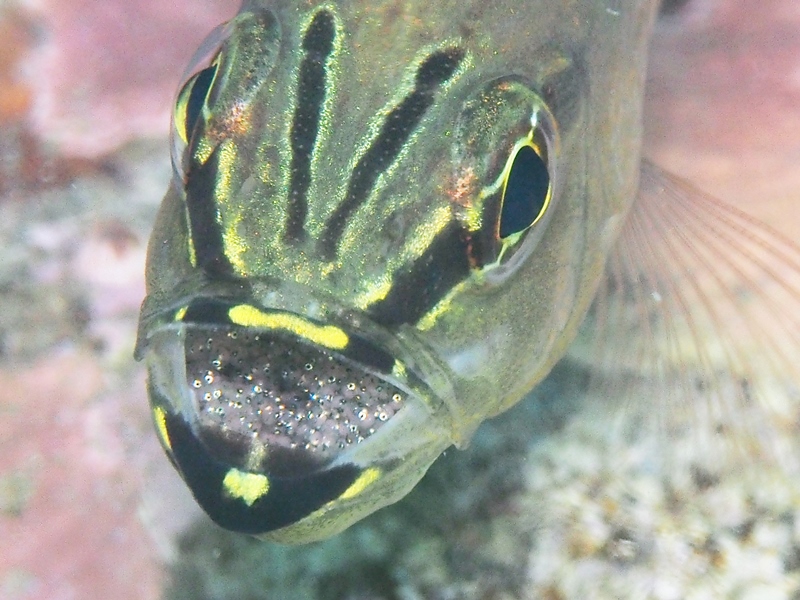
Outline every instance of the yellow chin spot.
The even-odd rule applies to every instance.
[[[268,329],[280,329],[288,331],[313,343],[332,349],[342,349],[346,347],[349,341],[347,334],[339,328],[331,325],[323,326],[317,325],[299,316],[283,313],[276,313],[272,314],[261,311],[250,305],[239,305],[229,309],[228,316],[233,323],[241,326]]]
[[[166,413],[163,408],[157,406],[153,408],[153,416],[156,426],[158,434],[162,443],[167,449],[172,450],[166,423]]]
[[[225,492],[231,497],[241,499],[247,506],[251,506],[260,498],[267,494],[269,489],[269,480],[265,475],[245,472],[233,468],[228,471],[223,480],[223,487]]]
[[[363,472],[355,481],[339,498],[339,500],[344,500],[352,498],[363,492],[367,487],[379,479],[381,475],[381,470],[376,467],[370,467]]]

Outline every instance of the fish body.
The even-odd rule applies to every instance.
[[[253,0],[213,36],[178,93],[173,128],[174,179],[161,207],[148,250],[147,298],[142,308],[137,355],[147,360],[154,420],[167,453],[205,511],[223,527],[279,541],[302,542],[328,537],[406,493],[449,445],[464,446],[480,422],[513,406],[551,370],[575,337],[606,274],[606,264],[637,196],[667,197],[648,168],[640,186],[642,102],[648,40],[658,2],[636,0],[489,2],[294,2]],[[604,282],[590,322],[606,323],[603,301],[615,296]],[[620,314],[646,314],[646,303],[635,293]],[[671,362],[681,370],[702,362],[679,353]],[[627,263],[616,271],[622,280],[639,271]],[[594,357],[591,344],[582,344],[574,355]]]

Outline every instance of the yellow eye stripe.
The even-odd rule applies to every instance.
[[[192,78],[180,91],[175,106],[173,118],[174,126],[175,130],[179,136],[184,145],[188,145],[189,141],[189,135],[186,130],[187,110],[191,91],[195,78]]]
[[[159,406],[153,407],[153,416],[159,437],[162,443],[167,449],[171,450],[172,448],[167,428],[166,419],[166,412]]]
[[[340,350],[346,348],[349,342],[349,337],[344,331],[337,327],[330,325],[317,325],[296,315],[278,313],[274,314],[265,313],[249,305],[238,305],[229,309],[228,316],[232,323],[245,327],[250,327],[268,329],[280,329],[288,331],[313,343],[321,345],[327,348]]]

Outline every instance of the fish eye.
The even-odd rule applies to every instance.
[[[555,144],[556,134],[552,119],[543,106],[535,108],[527,123],[528,130],[524,136],[518,137],[507,154],[506,162],[499,176],[484,192],[487,198],[483,209],[486,220],[484,235],[488,240],[484,246],[490,248],[493,260],[488,260],[485,269],[491,273],[489,280],[497,282],[501,281],[527,257],[531,254],[544,232],[551,210],[553,194],[553,167],[548,150]]]
[[[214,29],[206,38],[192,58],[182,78],[184,83],[179,87],[179,91],[174,103],[171,132],[172,144],[171,152],[174,176],[178,184],[182,185],[183,162],[186,149],[189,145],[217,73],[221,49],[226,39],[230,37],[231,29],[226,23]]]
[[[281,32],[277,20],[271,10],[253,3],[252,7],[241,12],[229,22],[218,27],[208,36],[194,56],[186,70],[174,104],[171,133],[171,152],[173,171],[173,184],[179,189],[183,189],[189,164],[193,162],[203,164],[216,146],[230,135],[234,123],[241,123],[251,102],[274,65],[280,45]],[[246,49],[258,47],[258,53]]]
[[[515,77],[504,77],[488,83],[466,101],[460,117],[456,136],[455,155],[459,170],[455,182],[474,182],[470,199],[457,201],[456,212],[468,231],[470,240],[470,261],[474,268],[486,273],[488,282],[499,283],[531,255],[545,231],[557,199],[555,162],[558,156],[559,134],[555,119],[543,98],[530,83]],[[459,187],[450,196],[459,197]]]
[[[173,119],[174,125],[184,144],[188,144],[194,126],[213,82],[222,49],[226,41],[233,34],[233,27],[231,23],[225,23],[216,27],[208,34],[190,60],[181,78],[181,84],[174,105]]]
[[[509,159],[505,174],[501,202],[501,209],[499,225],[499,239],[508,240],[513,236],[518,235],[534,225],[542,218],[549,205],[551,193],[550,178],[546,163],[531,143],[526,140],[527,143],[515,148]]]

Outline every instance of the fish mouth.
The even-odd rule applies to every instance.
[[[213,520],[227,529],[259,535],[290,525],[337,499],[351,499],[365,487],[398,467],[415,447],[442,435],[432,430],[431,408],[410,382],[413,378],[388,350],[358,333],[291,312],[213,298],[197,298],[163,316],[146,341],[150,401],[162,444],[196,499]]]
[[[273,474],[287,474],[330,463],[351,446],[362,443],[376,432],[404,407],[408,393],[371,372],[324,347],[306,343],[295,334],[234,325],[225,327],[199,325],[187,330],[185,340],[186,381],[192,392],[194,410],[199,428],[211,431],[225,432],[226,437],[239,437],[264,448],[265,455],[260,462]]]

